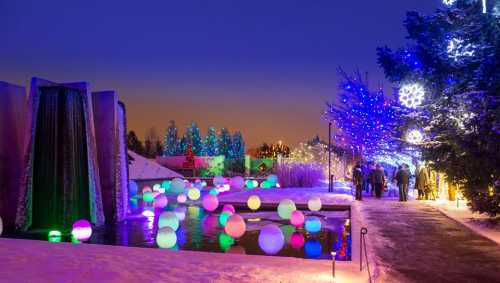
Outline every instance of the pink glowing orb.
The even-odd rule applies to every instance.
[[[202,205],[204,209],[211,212],[212,211],[216,210],[219,204],[219,201],[216,195],[207,194],[203,197],[202,201]]]
[[[152,191],[151,187],[147,186],[145,186],[144,188],[143,186],[142,193],[151,192],[152,192]]]
[[[153,203],[153,206],[157,208],[163,208],[167,206],[168,202],[168,201],[167,197],[163,194],[160,194],[156,196]]]
[[[177,202],[183,204],[181,203],[185,203],[187,200],[187,196],[184,194],[179,194],[177,197]]]
[[[92,234],[92,230],[90,222],[84,219],[80,219],[80,220],[75,221],[72,227],[72,236],[76,239],[80,241],[84,241],[88,240],[91,236]]]
[[[297,249],[301,249],[305,242],[304,236],[300,233],[296,232],[292,234],[290,238],[290,244],[292,248]]]
[[[298,227],[303,225],[305,220],[304,214],[301,211],[297,210],[296,210],[291,213],[290,221],[293,226]]]
[[[245,184],[245,181],[243,177],[239,176],[235,176],[230,179],[230,187],[233,189],[240,189],[244,188]]]
[[[222,211],[227,211],[231,213],[232,214],[234,214],[236,212],[234,206],[230,204],[225,204],[222,209]]]
[[[229,235],[234,238],[237,238],[242,237],[246,230],[246,225],[244,220],[241,216],[237,214],[232,214],[228,219],[225,227],[224,228],[225,232]]]

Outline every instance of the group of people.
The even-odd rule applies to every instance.
[[[376,198],[381,198],[383,192],[387,187],[387,177],[384,168],[379,164],[369,163],[362,165],[361,162],[357,162],[353,170],[352,178],[356,193],[355,194],[356,200],[362,200],[362,191],[371,192],[373,196],[374,193]],[[408,191],[411,174],[407,164],[403,164],[396,169],[392,177],[399,189],[399,201],[407,201]]]

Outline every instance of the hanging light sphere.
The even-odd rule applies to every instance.
[[[273,224],[269,224],[264,226],[261,230],[259,234],[258,240],[259,246],[266,254],[271,255],[277,254],[283,247],[285,241],[284,236],[280,228]]]
[[[246,225],[244,220],[241,216],[237,214],[233,214],[228,218],[225,228],[224,226],[224,231],[230,236],[234,238],[237,238],[242,237],[246,230]]]
[[[312,216],[313,217],[308,217],[305,221],[305,230],[310,233],[318,233],[321,229],[321,221],[318,217]]]
[[[245,181],[243,177],[239,176],[234,176],[236,177],[232,177],[230,181],[230,187],[233,189],[242,189],[245,185]]]
[[[168,203],[168,198],[164,195],[166,194],[158,194],[154,199],[153,206],[157,208],[162,208],[166,207]]]
[[[195,201],[199,199],[201,195],[200,191],[196,188],[193,187],[188,190],[188,198],[191,200]]]
[[[219,205],[219,201],[217,197],[218,196],[210,195],[212,194],[207,194],[203,197],[202,201],[202,205],[204,209],[211,212],[217,209],[218,205]]]
[[[278,212],[279,216],[283,219],[290,219],[292,212],[296,210],[296,208],[295,204],[292,200],[288,199],[284,199],[282,200],[281,200],[278,206]]]
[[[416,129],[413,129],[408,132],[406,136],[406,141],[411,144],[420,144],[423,140],[423,135],[421,131]]]
[[[158,228],[160,229],[164,227],[169,227],[173,229],[175,231],[178,229],[179,225],[179,220],[174,212],[170,211],[165,211],[160,214],[158,222]]]
[[[185,194],[179,194],[177,197],[177,202],[181,204],[186,202],[187,200],[187,198]]]
[[[247,202],[247,206],[253,211],[255,211],[259,209],[261,205],[261,201],[258,195],[252,195],[248,198]]]
[[[160,229],[159,230],[157,235],[156,240],[157,245],[161,248],[171,248],[175,246],[177,241],[177,236],[175,232],[175,230],[170,227],[167,226]]]
[[[402,105],[408,108],[414,109],[423,104],[425,93],[424,87],[421,84],[417,83],[408,83],[402,85],[399,91],[399,100]]]
[[[92,228],[90,222],[84,219],[80,219],[80,220],[75,221],[72,227],[72,231],[71,233],[73,237],[77,240],[82,241],[86,241],[91,237],[92,233]]]
[[[303,213],[299,210],[292,211],[290,221],[293,226],[298,227],[302,226],[304,223],[305,218]]]
[[[318,197],[313,197],[308,200],[308,207],[310,211],[320,211],[322,206],[321,199]]]

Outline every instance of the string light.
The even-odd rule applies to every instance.
[[[423,87],[423,86],[418,83],[409,83],[402,85],[402,86],[399,91],[399,100],[402,105],[408,108],[412,109],[416,108],[422,104],[425,96],[425,91]]]
[[[448,41],[447,52],[449,57],[455,59],[453,60],[458,61],[461,59],[465,57],[469,57],[474,56],[475,53],[474,49],[474,45],[470,44],[464,44],[464,39],[454,38]]]
[[[423,140],[423,135],[421,131],[416,129],[413,129],[408,132],[406,136],[406,141],[411,144],[420,144]]]

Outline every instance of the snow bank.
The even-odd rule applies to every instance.
[[[184,177],[180,174],[160,165],[154,161],[146,158],[134,152],[129,150],[128,155],[132,158],[129,158],[130,163],[129,168],[129,178],[133,180],[158,179],[169,179],[178,177],[183,178]]]

